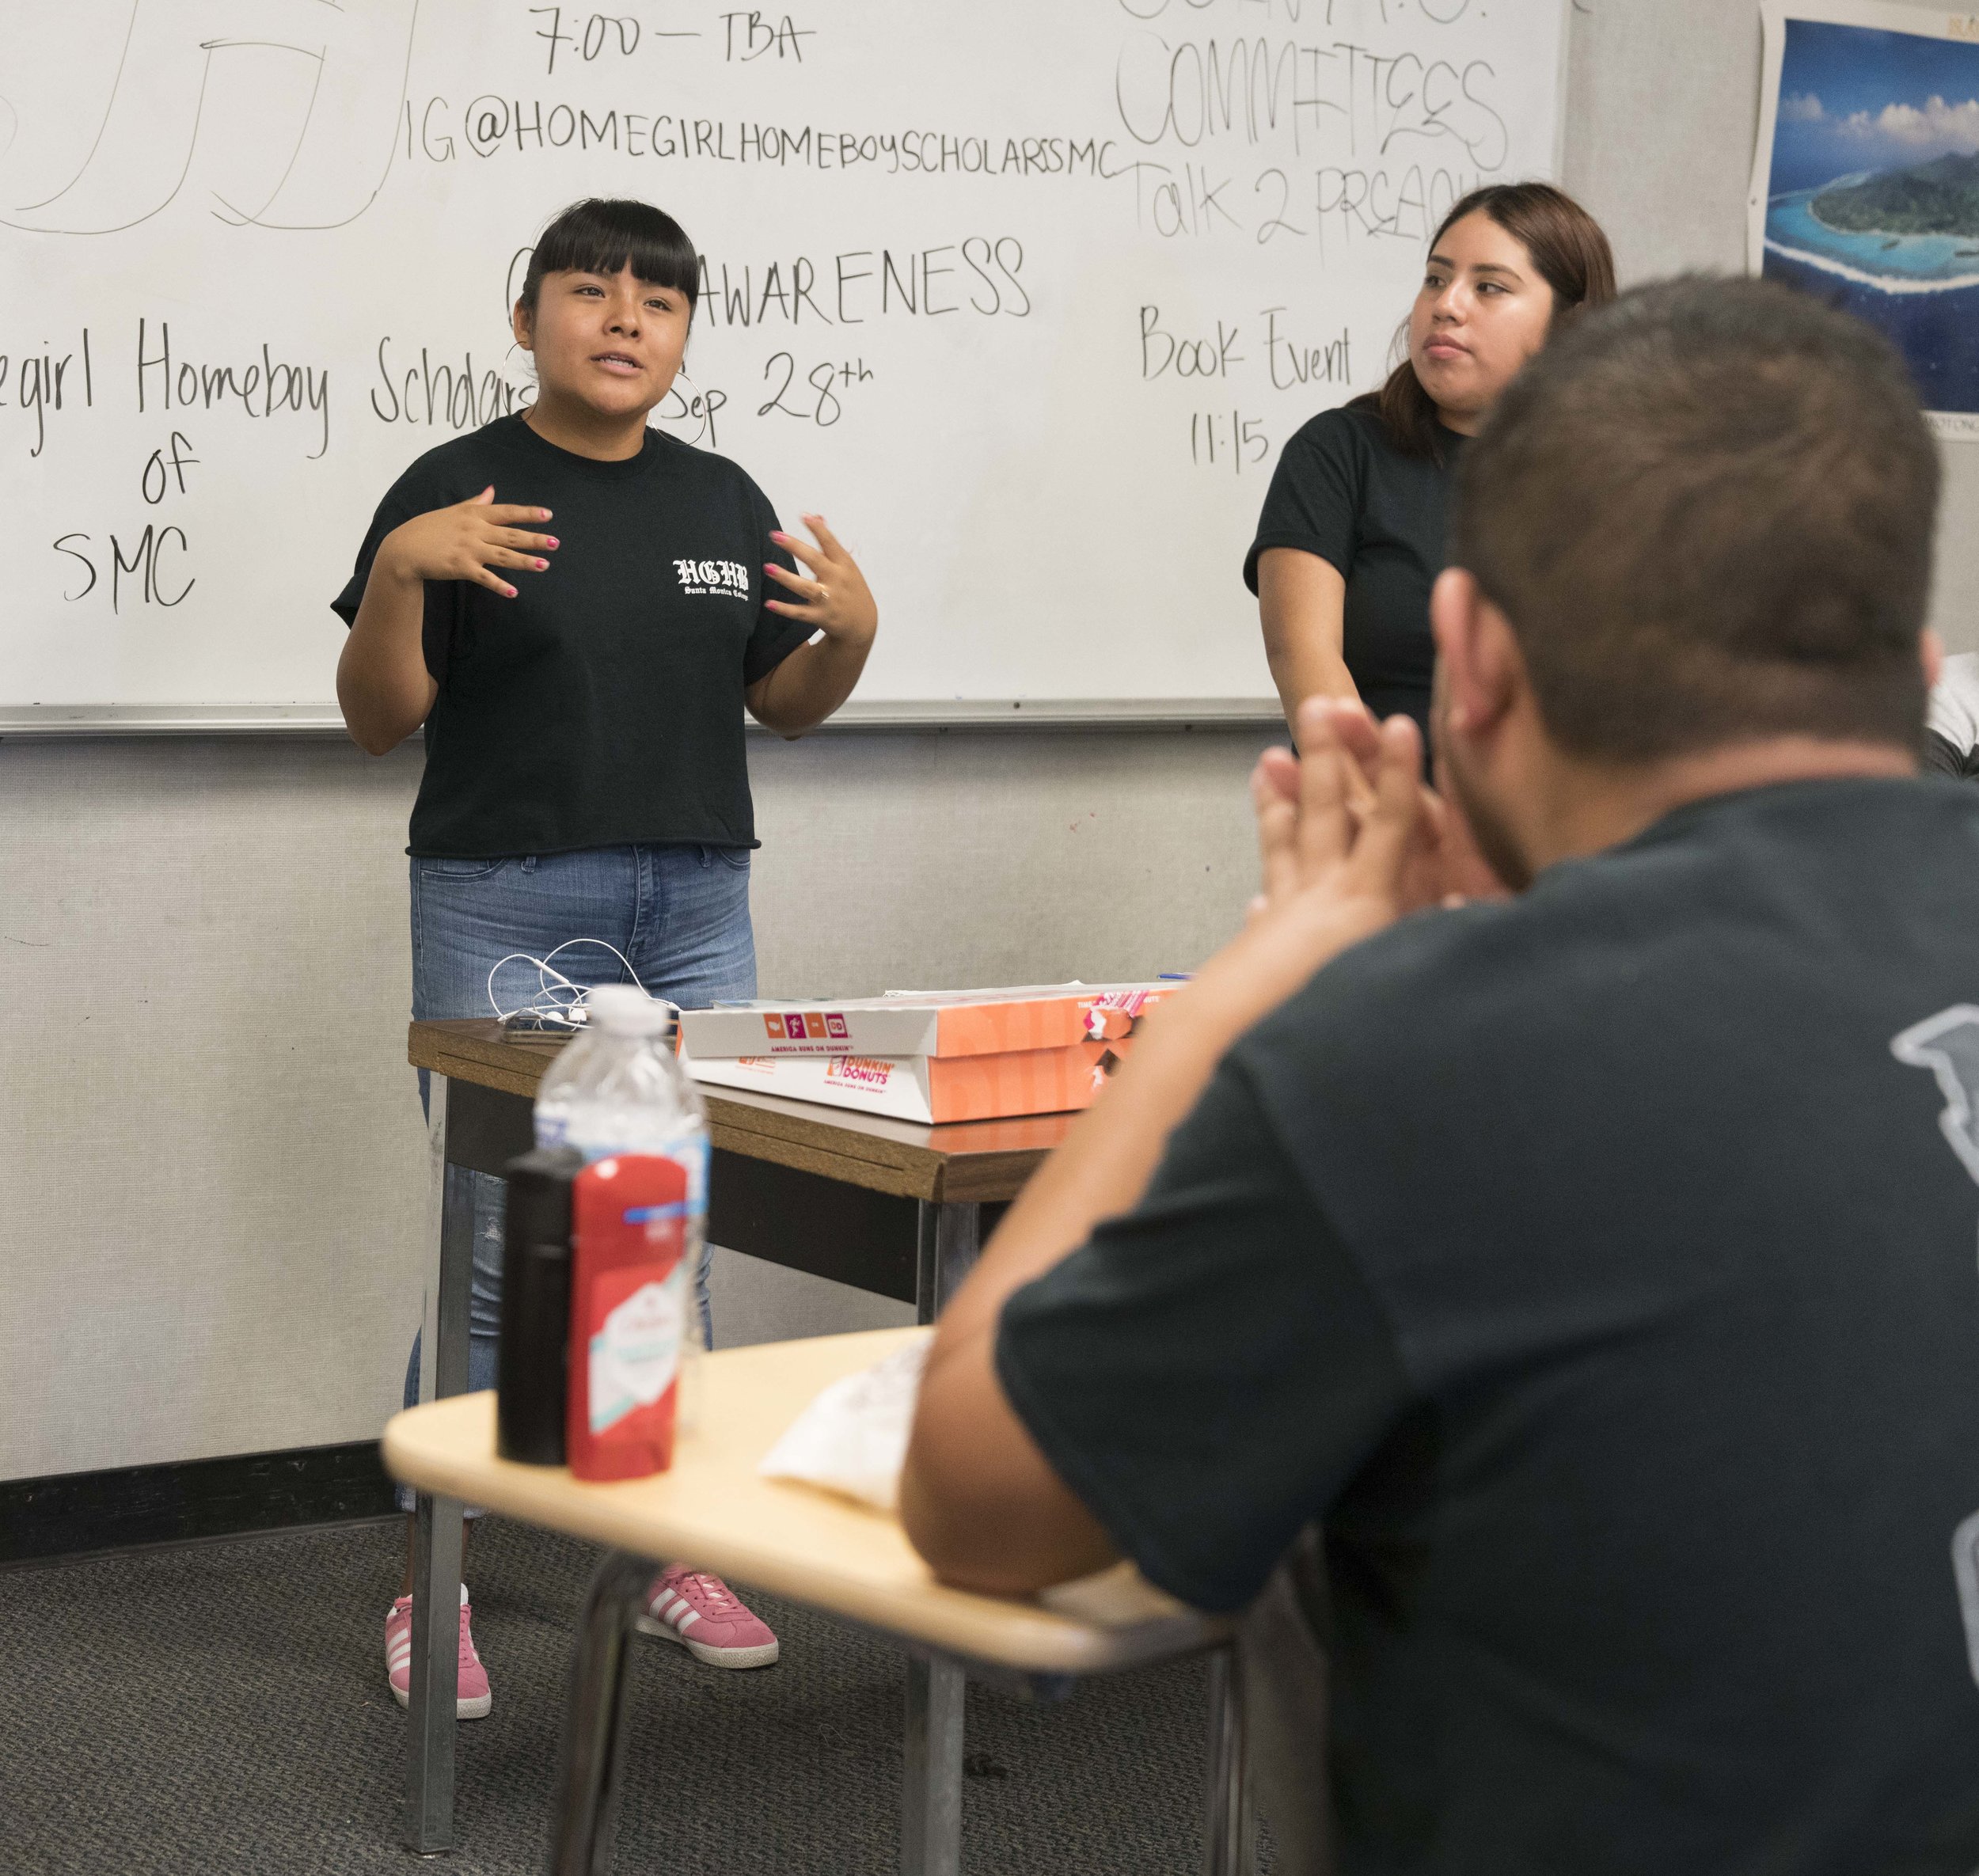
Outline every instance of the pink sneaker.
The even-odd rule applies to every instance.
[[[779,1644],[773,1633],[739,1600],[720,1578],[678,1564],[667,1568],[651,1584],[645,1611],[637,1620],[636,1627],[643,1632],[678,1642],[705,1664],[726,1669],[744,1669],[769,1665],[778,1660]]]
[[[461,1591],[456,1716],[462,1720],[486,1717],[491,1710],[492,1699],[488,1677],[474,1646],[470,1631],[471,1610],[464,1583]],[[409,1707],[409,1666],[412,1648],[412,1597],[397,1598],[388,1615],[385,1633],[386,1657],[390,1689],[401,1707]]]

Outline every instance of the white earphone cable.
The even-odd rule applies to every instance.
[[[499,959],[488,974],[487,993],[497,1020],[507,1024],[518,1017],[531,1018],[545,1027],[575,1029],[583,1026],[583,1007],[591,994],[591,986],[580,985],[553,965],[554,958],[577,946],[591,946],[605,950],[619,963],[632,984],[650,997],[628,959],[610,943],[593,938],[578,938],[565,941],[541,958],[517,951]],[[517,962],[536,966],[539,975],[536,999],[505,1011],[496,989],[496,978],[503,966]]]

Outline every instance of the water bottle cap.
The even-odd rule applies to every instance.
[[[635,985],[602,985],[592,989],[586,1001],[591,1022],[607,1032],[619,1035],[644,1037],[662,1035],[671,1027],[674,1020],[674,1006],[649,997]]]

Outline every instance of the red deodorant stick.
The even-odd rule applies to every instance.
[[[680,1162],[667,1157],[626,1155],[602,1160],[586,1168],[574,1180],[567,1450],[572,1475],[593,1482],[631,1479],[667,1469],[672,1456],[689,1273],[683,1253],[686,1240],[687,1173]]]

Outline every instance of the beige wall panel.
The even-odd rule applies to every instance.
[[[424,1133],[402,1037],[410,999],[403,830],[420,769],[414,749],[378,763],[329,740],[13,741],[0,743],[0,1001],[7,1015],[0,1132],[10,1149],[0,1229],[0,1477],[18,1477],[370,1437],[397,1402],[423,1282]],[[1244,783],[1261,736],[1231,733],[822,737],[796,745],[751,739],[763,834],[754,893],[766,987],[793,993],[1187,969],[1235,923],[1255,879]],[[734,1258],[721,1274],[725,1342],[892,1320],[887,1305]]]
[[[0,998],[6,1031],[0,1118],[9,1169],[0,1225],[0,1369],[6,1377],[0,1475],[18,1476],[351,1439],[374,1429],[405,1361],[405,1325],[416,1321],[423,1136],[411,1074],[397,1069],[409,985],[401,830],[419,764],[412,753],[378,764],[329,741],[37,742],[0,743]]]

